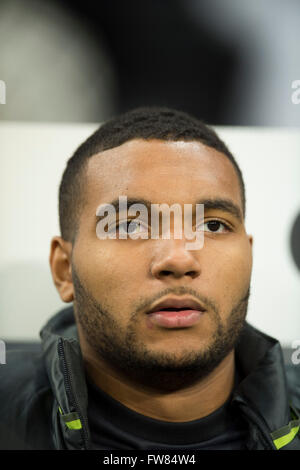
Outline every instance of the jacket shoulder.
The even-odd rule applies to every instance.
[[[0,449],[46,449],[53,448],[51,436],[51,413],[53,400],[53,396],[41,352],[34,352],[18,350],[7,351],[6,358],[6,364],[0,364]]]

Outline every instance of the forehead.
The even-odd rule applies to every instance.
[[[138,196],[160,203],[164,202],[191,203],[202,197],[228,197],[242,207],[239,180],[233,165],[225,155],[199,142],[148,140],[134,139],[122,145],[95,155],[89,159],[87,169],[87,203],[92,205],[104,202],[109,202],[120,195]]]

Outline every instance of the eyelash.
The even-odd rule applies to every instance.
[[[211,222],[218,222],[226,228],[226,230],[231,232],[232,230],[232,228],[226,223],[218,219],[211,219],[203,223],[206,224],[207,224]],[[129,223],[133,221],[134,221],[134,219],[130,219],[130,220],[123,221],[115,227],[117,229],[123,224]],[[220,232],[216,232],[212,231],[207,233],[218,233]]]
[[[211,222],[218,222],[226,228],[226,230],[231,232],[232,230],[232,228],[226,223],[218,219],[211,219],[203,223],[206,224],[207,224]],[[217,233],[219,232],[215,232],[211,231],[213,232],[208,232],[211,233]]]

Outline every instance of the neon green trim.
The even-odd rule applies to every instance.
[[[278,450],[292,441],[297,434],[299,430],[300,427],[298,426],[293,428],[292,428],[290,432],[287,434],[281,437],[276,439],[273,441],[276,448]]]
[[[61,414],[62,415],[61,418],[65,424],[69,429],[76,430],[82,429],[82,425],[80,420],[78,417],[78,413],[76,412],[69,413],[67,414],[63,414],[61,409],[62,408],[58,407],[59,411]]]
[[[70,421],[65,423],[69,429],[78,430],[82,428],[81,422],[80,419],[75,419],[77,420]]]
[[[271,433],[271,437],[276,448],[278,450],[288,444],[292,441],[299,431],[300,427],[300,417],[298,413],[294,408],[290,402],[290,408],[292,420],[286,425],[275,431]]]

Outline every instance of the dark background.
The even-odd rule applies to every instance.
[[[37,121],[100,122],[136,106],[161,105],[178,108],[189,112],[213,125],[288,126],[300,126],[300,107],[291,102],[292,82],[300,78],[300,27],[300,2],[296,0],[254,0],[250,2],[235,0],[82,0],[43,0],[0,0],[0,78],[7,83],[7,104],[0,109],[0,119],[7,120]]]

